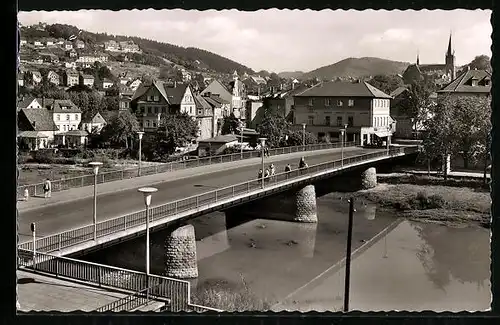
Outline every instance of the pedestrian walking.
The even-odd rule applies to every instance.
[[[270,175],[270,172],[268,168],[267,170],[266,168],[265,173],[264,175],[265,179],[269,179]]]
[[[301,169],[309,167],[307,166],[309,165],[305,162],[305,158],[303,157],[301,157],[299,164],[299,168]]]
[[[261,180],[263,176],[263,172],[261,168],[258,173],[258,180]]]
[[[44,183],[43,189],[44,191],[44,198],[50,198],[51,196],[51,183],[49,178],[48,177]]]
[[[285,166],[285,170],[284,168],[286,175],[286,179],[290,178],[289,177],[289,173],[291,172],[291,168],[290,164],[288,164]]]
[[[265,156],[268,157],[269,157],[269,148],[266,147],[264,150],[265,152]]]

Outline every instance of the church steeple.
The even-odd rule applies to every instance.
[[[453,54],[452,49],[452,33],[450,32],[448,47],[447,54],[445,55],[450,56],[454,55]]]
[[[452,80],[456,78],[455,57],[454,52],[452,48],[452,35],[450,31],[448,46],[448,48],[445,57],[445,68],[446,72]]]
[[[417,55],[416,64],[417,66],[420,65],[419,57],[419,53],[417,50]]]

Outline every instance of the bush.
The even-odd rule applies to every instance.
[[[198,287],[192,298],[194,303],[228,311],[262,311],[269,310],[271,304],[264,299],[259,298],[245,285],[240,285],[223,280],[208,280]]]
[[[433,195],[429,196],[424,192],[418,192],[416,196],[416,197],[410,199],[408,203],[410,207],[417,210],[434,209],[440,208],[444,207],[446,202],[445,201],[440,195]]]

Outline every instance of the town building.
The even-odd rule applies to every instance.
[[[72,50],[73,48],[73,44],[71,42],[67,41],[65,42],[64,42],[63,46],[62,46],[64,50]]]
[[[79,49],[84,49],[85,47],[85,43],[81,40],[76,40],[74,43],[76,48]]]
[[[405,84],[410,84],[425,77],[432,77],[437,85],[441,86],[450,82],[456,78],[455,53],[452,47],[452,37],[450,34],[447,50],[445,54],[445,64],[420,64],[420,57],[417,53],[417,59],[415,64],[409,65],[403,74],[403,77]]]
[[[120,50],[120,46],[119,45],[116,41],[112,40],[104,42],[104,50],[107,51],[118,51]]]
[[[79,77],[79,84],[83,86],[86,86],[90,88],[93,88],[95,80],[94,76],[87,74],[80,74]]]
[[[104,127],[107,123],[103,116],[98,112],[94,114],[83,114],[82,117],[82,121],[80,129],[88,132],[89,133],[99,133]]]
[[[105,78],[101,80],[99,85],[102,90],[105,90],[112,87],[114,84],[114,82],[112,80]]]
[[[364,81],[356,81],[354,82],[322,82],[301,93],[294,96],[294,125],[296,129],[302,129],[303,122],[308,132],[315,134],[320,139],[341,140],[341,130],[346,130],[346,141],[360,141],[364,144],[370,144],[392,135],[396,126],[390,115],[390,103],[391,97]]]
[[[23,72],[19,72],[21,73],[18,73],[17,78],[18,82],[18,86],[23,87],[24,87],[24,83],[25,75]]]
[[[25,73],[25,85],[29,85],[32,86],[40,84],[42,81],[42,76],[40,72],[41,71],[34,70],[30,70]]]
[[[469,96],[477,97],[482,96],[489,97],[491,92],[491,75],[488,71],[484,70],[470,69],[468,66],[466,70],[450,83],[440,90],[437,91],[438,97],[453,96],[453,97],[464,96],[471,97]]]
[[[66,70],[63,79],[64,77],[64,82],[65,86],[70,87],[74,86],[79,84],[79,75],[77,71],[75,70],[70,69]]]
[[[154,80],[149,83],[142,83],[134,94],[131,101],[131,108],[136,114],[140,124],[146,132],[155,131],[160,123],[162,114],[175,114],[180,113],[180,108],[182,100],[186,91],[187,85],[183,84],[171,84],[160,81]]]
[[[143,82],[138,78],[128,81],[127,86],[130,88],[135,92],[141,84]]]
[[[138,45],[136,44],[132,41],[123,41],[119,43],[119,50],[126,53],[140,53],[141,51]]]
[[[60,82],[60,75],[55,72],[51,70],[51,71],[48,72],[47,77],[48,82],[53,84],[57,86],[59,86]]]
[[[77,54],[76,50],[72,49],[73,50],[66,51],[66,55],[70,58],[77,58],[78,56],[78,52]]]
[[[48,47],[57,45],[55,44],[56,40],[52,38],[49,38],[45,40],[45,45]]]
[[[197,139],[197,141],[218,136],[220,134],[224,116],[228,116],[230,111],[230,103],[218,96],[211,94],[202,95],[198,94],[195,97],[196,119],[198,124],[199,132]]]
[[[40,57],[44,60],[43,61],[47,63],[51,63],[55,64],[59,63],[59,58],[55,54],[49,53],[40,53]]]
[[[237,71],[234,71],[233,76],[233,80],[230,84],[230,90],[232,95],[231,102],[231,106],[232,112],[236,118],[243,119],[245,118],[245,105],[247,99],[246,96],[246,86],[239,78]]]

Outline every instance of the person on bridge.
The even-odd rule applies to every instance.
[[[44,198],[50,198],[51,196],[51,183],[49,178],[47,178],[43,186],[44,194]]]
[[[285,166],[285,170],[284,168],[286,175],[287,180],[289,176],[290,171],[291,173],[291,168],[290,164],[288,164]]]
[[[275,175],[276,170],[274,164],[271,164],[270,167],[270,176],[272,177],[276,176]]]
[[[261,180],[263,176],[263,172],[261,168],[258,173],[258,180]]]
[[[307,166],[309,165],[305,162],[305,158],[303,157],[301,157],[299,164],[299,168],[301,169],[309,167]]]
[[[270,172],[268,168],[266,168],[264,177],[266,178],[264,179],[269,179],[270,175]]]

